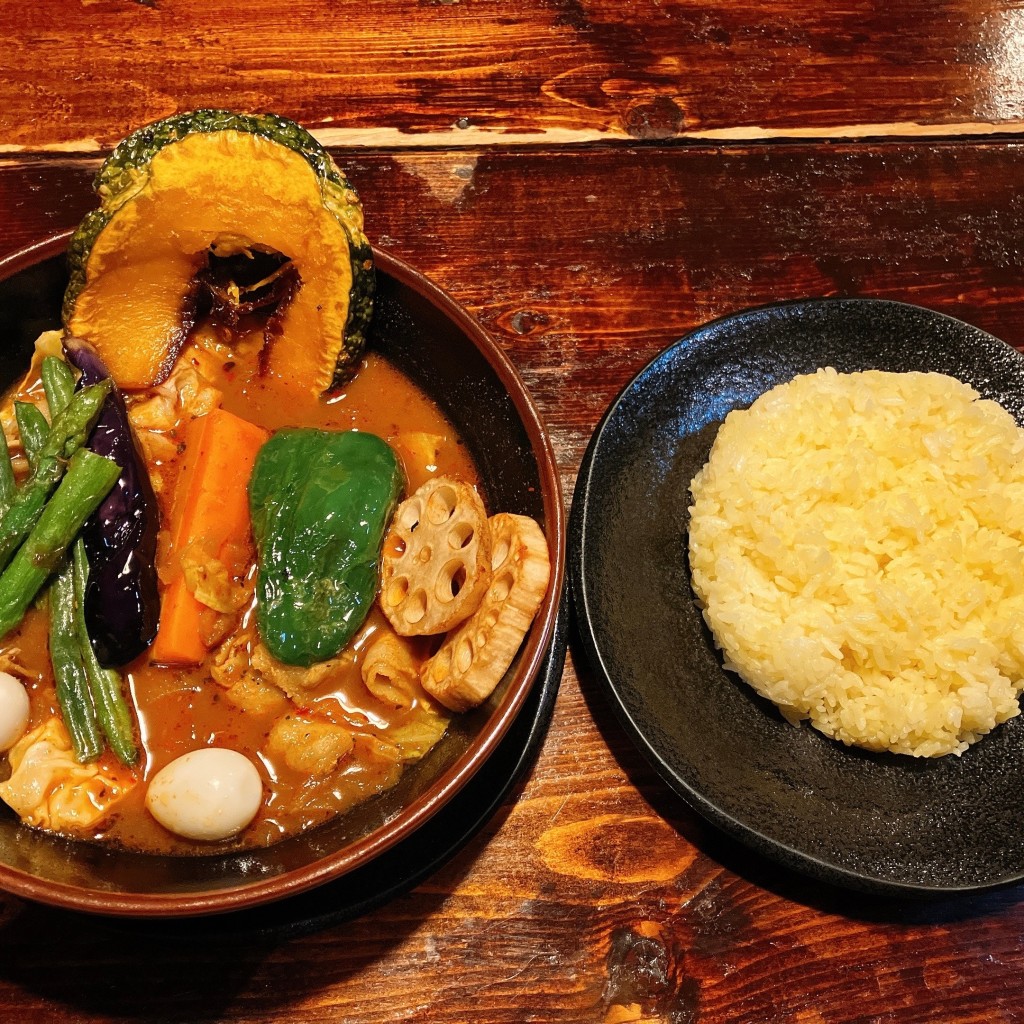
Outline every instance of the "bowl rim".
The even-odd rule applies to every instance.
[[[0,862],[0,889],[16,896],[57,907],[119,917],[181,917],[206,915],[253,907],[284,898],[340,878],[406,838],[448,803],[464,786],[496,748],[517,715],[536,680],[553,637],[566,570],[566,524],[561,482],[551,437],[521,377],[504,350],[471,314],[436,284],[392,254],[373,245],[375,267],[414,291],[445,315],[473,342],[506,389],[526,432],[537,463],[552,570],[548,589],[520,656],[519,668],[481,733],[455,761],[396,815],[363,837],[304,866],[233,886],[189,893],[121,892],[47,880]],[[67,230],[36,241],[0,257],[0,280],[5,280],[44,261],[65,253],[73,231]]]

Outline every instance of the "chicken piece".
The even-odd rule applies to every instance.
[[[351,671],[354,655],[347,651],[335,658],[306,668],[283,665],[272,657],[253,632],[245,631],[217,648],[210,671],[214,680],[227,691],[228,699],[240,707],[257,712],[280,711],[291,701],[304,707],[316,692],[332,681],[337,681],[339,673]]]
[[[292,706],[286,695],[276,687],[262,680],[255,673],[247,671],[233,682],[225,686],[225,698],[234,706],[244,711],[260,715],[281,714]],[[211,667],[211,673],[217,681],[217,672]]]
[[[0,651],[0,671],[6,672],[21,679],[32,679],[35,674],[21,664],[21,650],[16,647],[11,647],[4,651]]]
[[[307,667],[291,666],[278,662],[260,642],[253,647],[250,664],[263,680],[276,686],[300,705],[305,703],[319,690],[332,680],[337,680],[339,674],[350,670],[354,662],[354,654],[348,649],[336,657]]]
[[[361,668],[364,684],[375,698],[398,713],[386,732],[387,740],[400,750],[402,763],[409,763],[420,760],[446,732],[451,716],[423,691],[419,677],[422,661],[415,651],[416,643],[382,628],[374,637],[363,658]]]
[[[225,696],[229,702],[242,710],[256,714],[278,714],[291,706],[291,702],[279,689],[257,678],[250,672],[226,689]]]
[[[416,656],[411,642],[399,637],[388,629],[382,629],[375,634],[363,657],[361,668],[363,682],[373,697],[388,707],[408,710],[413,706],[418,694],[422,694],[419,678],[422,660]]]
[[[129,414],[133,427],[139,432],[150,431],[164,433],[173,431],[189,420],[205,415],[221,404],[222,392],[212,385],[190,362],[179,360],[170,376],[159,386],[146,390],[144,399],[129,395]]]
[[[59,719],[51,718],[18,741],[8,754],[13,773],[7,782],[0,784],[0,798],[10,806],[26,824],[57,831],[78,831],[91,827],[104,818],[134,785],[134,776],[127,770],[121,771],[95,763],[81,764],[75,760],[67,730]]]
[[[210,673],[215,682],[222,687],[229,702],[243,710],[257,714],[282,714],[290,705],[289,700],[279,688],[264,680],[262,675],[251,668],[249,648],[253,638],[244,632],[218,648],[210,667]]]
[[[179,453],[179,448],[177,442],[167,435],[150,430],[140,430],[136,427],[136,435],[148,466],[152,466],[172,461]]]
[[[206,415],[221,404],[222,394],[220,390],[212,385],[202,372],[189,362],[180,360],[168,379],[164,383],[163,388],[171,388],[176,394],[177,404],[183,418],[193,419]]]
[[[144,447],[146,436],[152,434],[162,436],[174,430],[180,420],[176,393],[165,391],[162,386],[146,392],[150,397],[140,399],[133,395],[128,395],[127,406],[131,424]]]
[[[269,734],[267,750],[270,755],[283,758],[286,765],[293,770],[311,775],[324,776],[334,771],[341,760],[351,752],[354,742],[351,732],[339,725],[315,719],[288,714],[276,722]]]
[[[159,467],[174,460],[179,452],[179,433],[187,422],[197,417],[205,415],[220,405],[222,394],[220,390],[212,386],[192,364],[180,360],[167,380],[155,388],[147,389],[145,398],[130,394],[126,396],[129,419],[150,468],[150,477],[156,492],[162,496],[167,482]]]
[[[232,614],[238,611],[251,600],[255,584],[245,579],[249,555],[248,549],[235,545],[229,545],[230,550],[226,553],[226,562],[215,557],[204,540],[197,540],[183,549],[180,554],[180,564],[184,575],[186,588],[201,604],[223,614]]]

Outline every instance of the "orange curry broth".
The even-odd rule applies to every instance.
[[[332,774],[318,778],[294,771],[265,750],[269,731],[283,711],[259,713],[235,707],[209,673],[213,652],[198,666],[188,668],[156,666],[145,653],[124,670],[138,716],[143,749],[136,771],[137,784],[86,837],[144,851],[186,854],[268,844],[322,822],[395,784],[403,766],[374,755],[374,740],[411,713],[380,704],[367,690],[360,677],[360,658],[377,630],[390,628],[376,605],[349,647],[353,660],[303,707],[289,706],[285,713],[309,714],[353,729],[358,741]],[[256,373],[255,350],[243,347],[211,362],[208,349],[193,359],[208,381],[223,392],[222,407],[271,431],[290,425],[373,432],[391,443],[404,465],[408,494],[433,475],[446,474],[477,484],[479,478],[468,452],[436,405],[381,356],[369,353],[355,379],[338,394],[322,399]],[[215,745],[235,749],[250,757],[264,780],[264,803],[254,822],[236,839],[212,844],[183,841],[158,825],[144,807],[146,783],[164,766],[188,751]],[[30,729],[57,713],[52,673],[48,657],[46,614],[36,607],[3,645],[2,650],[18,648],[20,661],[32,678],[28,682],[32,708]],[[172,462],[158,466],[166,485],[160,497],[162,522],[167,523],[176,467]],[[440,436],[435,459],[426,465],[414,441],[417,434]],[[125,770],[107,750],[99,763],[122,774]],[[240,616],[242,625],[254,621],[252,604]]]

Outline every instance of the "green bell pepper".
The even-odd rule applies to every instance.
[[[311,429],[284,429],[275,434],[259,451],[249,484],[250,513],[258,551],[257,621],[261,638],[272,655],[286,664],[307,666],[337,655],[361,626],[377,594],[382,542],[404,484],[402,472],[393,450],[378,436],[360,432],[328,432]]]

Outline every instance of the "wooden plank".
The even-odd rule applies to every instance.
[[[627,12],[611,0],[393,0],[340,5],[329,0],[253,0],[242,7],[227,0],[41,0],[34,4],[0,4],[0,147],[7,151],[105,150],[133,128],[171,113],[203,106],[274,110],[315,128],[328,144],[369,147],[523,145],[680,139],[696,140],[1018,133],[1024,126],[1024,12],[1009,0],[906,0],[898,5],[788,1],[766,5],[747,0],[636,0]]]
[[[1019,1022],[1023,915],[1018,892],[914,905],[852,895],[807,882],[754,855],[701,822],[661,784],[629,744],[584,664],[571,657],[548,739],[528,781],[472,844],[416,891],[357,921],[311,931],[223,935],[204,921],[177,929],[89,920],[0,897],[0,1020],[106,1022],[128,1019],[460,1024],[668,1022],[675,1023]],[[750,305],[805,296],[852,294],[904,299],[954,314],[1024,348],[1023,204],[1019,197],[1020,143],[605,148],[578,152],[338,152],[363,198],[371,237],[433,278],[482,319],[520,367],[552,431],[568,494],[593,425],[620,387],[657,351],[695,325]],[[90,205],[89,180],[95,160],[0,160],[0,205],[8,250],[75,222]]]
[[[450,289],[507,346],[542,405],[552,410],[551,427],[561,447],[567,491],[593,425],[618,389],[659,349],[701,323],[762,302],[828,295],[865,295],[913,301],[959,317],[1024,348],[1024,311],[1019,240],[1024,234],[1024,208],[1016,188],[1024,143],[930,143],[907,144],[660,148],[584,151],[366,153],[334,151],[363,199],[370,238]],[[89,185],[96,160],[9,159],[0,162],[0,209],[5,210],[4,250],[14,250],[51,231],[72,227],[92,203]]]

